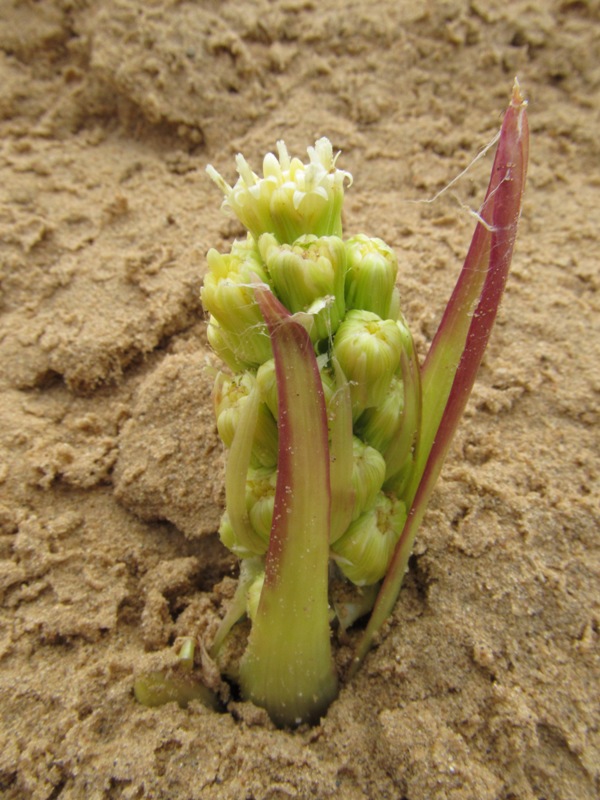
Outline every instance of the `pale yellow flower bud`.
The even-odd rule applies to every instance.
[[[264,234],[259,240],[259,250],[266,265],[275,292],[281,301],[291,313],[302,312],[310,316],[310,323],[307,328],[313,342],[330,338],[337,329],[345,312],[344,289],[346,266],[346,253],[344,244],[338,236],[319,237],[312,235],[306,235],[299,238],[292,244],[280,244],[272,234]]]
[[[233,372],[241,372],[244,370],[253,368],[255,363],[252,357],[249,361],[242,360],[239,356],[242,352],[241,337],[236,334],[225,332],[214,318],[210,318],[207,328],[207,338],[208,342],[217,355],[221,358]],[[254,356],[257,354],[253,352],[249,355]]]
[[[225,194],[224,207],[230,208],[256,239],[266,232],[274,234],[280,242],[291,243],[304,234],[313,234],[318,236],[341,235],[341,213],[345,182],[351,183],[351,175],[336,168],[332,145],[325,137],[308,148],[309,163],[305,164],[297,158],[291,159],[283,142],[277,142],[278,157],[270,153],[263,160],[263,178],[255,174],[242,155],[237,156],[236,163],[239,179],[232,188],[211,165],[207,166],[207,172]]]
[[[398,267],[397,259],[392,249],[380,239],[367,237],[361,234],[348,240],[345,245],[348,261],[345,288],[346,305],[350,309],[360,309],[373,312],[383,319],[391,318],[392,299]]]
[[[354,491],[354,503],[352,519],[356,519],[366,510],[372,506],[382,487],[385,478],[386,466],[384,458],[377,450],[361,441],[358,437],[353,436],[353,458],[352,487]]]
[[[400,377],[394,376],[391,382],[389,392],[379,406],[367,409],[359,418],[356,429],[359,436],[367,443],[383,454],[401,422],[404,405],[404,384]]]
[[[389,391],[392,378],[399,366],[403,339],[402,333],[396,321],[382,319],[372,312],[353,310],[347,313],[336,334],[334,341],[333,352],[350,383],[354,419],[357,419],[364,410],[381,404]]]
[[[254,285],[259,282],[265,283],[268,279],[253,240],[234,243],[230,254],[222,255],[212,248],[207,255],[209,269],[201,290],[201,299],[204,307],[211,315],[208,334],[209,341],[219,355],[230,365],[257,365],[272,357],[271,344],[266,325],[254,296]]]
[[[392,554],[406,520],[406,507],[401,501],[392,500],[380,492],[373,508],[366,512],[350,525],[346,533],[332,545],[332,555],[342,573],[353,583],[360,587],[376,583],[384,577],[390,562]]]
[[[228,515],[225,511],[221,519],[219,529],[219,536],[223,545],[240,559],[247,559],[258,555],[262,555],[266,552],[268,545],[268,541],[264,541],[264,547],[257,548],[256,550],[252,550],[240,542],[236,536]],[[258,540],[262,545],[262,540]]]
[[[275,367],[275,361],[271,358],[260,366],[256,374],[256,377],[262,401],[266,403],[274,418],[278,419],[278,400],[277,385]]]
[[[256,383],[256,379],[251,373],[247,372],[229,379],[221,372],[217,378],[213,392],[213,401],[217,423],[217,430],[226,447],[231,447],[239,422],[241,410]],[[252,464],[269,467],[275,466],[277,462],[278,446],[278,434],[276,421],[265,404],[261,402],[258,407],[258,414],[252,449]]]
[[[271,530],[277,477],[277,472],[275,468],[268,469],[262,468],[258,469],[251,469],[248,474],[246,485],[246,501],[250,522],[253,528],[260,537],[268,542]]]

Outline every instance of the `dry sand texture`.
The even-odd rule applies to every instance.
[[[599,249],[598,245],[600,24],[597,0],[448,0],[417,3],[406,0],[260,0],[237,2],[154,0],[0,0],[0,783],[1,798],[43,800],[86,798],[254,800],[343,798],[347,800],[593,800],[600,789],[598,538]],[[448,193],[432,204],[413,203],[431,198],[468,164],[497,131],[515,73],[529,98],[532,138],[530,178],[514,265],[498,323],[475,390],[421,533],[397,609],[359,676],[343,690],[320,726],[294,733],[276,731],[261,712],[242,702],[220,715],[198,706],[143,709],[131,697],[135,671],[173,659],[173,641],[182,634],[211,635],[235,568],[214,537],[223,499],[221,450],[212,418],[205,326],[198,298],[208,246],[227,247],[241,229],[219,213],[220,196],[204,173],[207,161],[233,179],[233,155],[241,149],[254,165],[282,136],[295,153],[325,134],[343,154],[339,163],[356,177],[347,199],[345,229],[384,237],[400,254],[402,302],[423,354],[470,242],[473,220],[465,208],[481,202],[492,157],[483,160]]]

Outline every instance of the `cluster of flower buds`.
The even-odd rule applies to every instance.
[[[249,231],[247,241],[234,243],[228,255],[211,250],[201,299],[209,316],[208,337],[212,346],[234,374],[217,378],[214,395],[218,431],[225,445],[248,453],[246,459],[239,459],[227,487],[239,500],[228,500],[220,531],[223,543],[242,558],[262,557],[268,547],[277,478],[278,417],[277,386],[270,336],[253,293],[256,286],[265,283],[308,333],[317,357],[330,425],[334,425],[341,389],[349,388],[348,419],[352,421],[351,443],[343,450],[352,463],[345,465],[350,482],[343,509],[333,503],[332,515],[340,514],[345,521],[342,529],[332,521],[330,548],[332,561],[349,582],[361,587],[377,583],[384,576],[407,515],[402,496],[403,479],[410,471],[418,444],[420,396],[419,374],[412,337],[401,314],[396,282],[398,265],[395,254],[382,240],[359,235],[346,240],[342,238],[342,205],[345,185],[352,183],[349,173],[337,169],[331,143],[325,137],[308,149],[309,163],[290,157],[283,142],[277,144],[278,157],[271,153],[264,158],[263,178],[255,174],[241,155],[237,159],[239,178],[233,188],[210,166],[208,172],[225,194],[224,206],[232,210]],[[260,575],[246,601],[249,614],[254,606]],[[230,511],[243,498],[243,510]]]
[[[235,214],[249,232],[245,241],[235,242],[227,255],[211,249],[201,298],[209,316],[207,339],[229,369],[216,377],[213,398],[218,431],[226,449],[225,508],[220,527],[221,540],[240,560],[239,578],[208,653],[226,675],[238,684],[242,697],[265,709],[276,726],[289,727],[318,722],[338,694],[339,681],[331,644],[331,622],[343,631],[367,613],[369,620],[352,657],[347,677],[355,674],[396,602],[416,535],[472,387],[492,329],[507,278],[521,209],[528,157],[527,105],[515,80],[511,102],[504,117],[487,193],[464,265],[422,367],[418,363],[412,338],[400,309],[396,256],[382,240],[361,235],[343,238],[341,205],[352,176],[338,169],[331,143],[323,137],[308,149],[308,164],[290,156],[282,141],[264,160],[262,178],[238,155],[238,180],[232,188],[211,166],[207,171],[225,195],[224,206]],[[195,640],[185,640],[173,673],[152,672],[137,678],[134,690],[139,702],[154,706],[176,698],[181,706],[196,698],[216,708],[219,701],[192,672]],[[244,615],[252,624],[233,628]]]

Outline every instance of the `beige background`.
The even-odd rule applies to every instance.
[[[0,797],[12,799],[135,798],[238,800],[309,798],[439,800],[593,800],[600,789],[598,608],[598,215],[599,19],[597,2],[342,0],[262,0],[214,3],[137,0],[0,0]],[[383,237],[400,254],[402,303],[423,355],[465,255],[491,166],[491,153],[439,200],[424,204],[468,165],[496,133],[516,73],[529,100],[532,137],[530,176],[515,259],[499,320],[467,412],[423,527],[399,603],[376,648],[319,727],[289,733],[276,731],[251,705],[233,702],[228,715],[198,707],[146,709],[133,702],[134,674],[172,659],[178,635],[211,636],[233,583],[234,564],[214,539],[222,502],[222,450],[215,436],[210,399],[211,375],[198,296],[208,246],[227,248],[241,229],[219,212],[220,196],[203,171],[209,161],[232,181],[234,154],[241,150],[255,166],[280,137],[298,154],[324,134],[343,152],[338,164],[355,175],[346,203],[345,230]]]

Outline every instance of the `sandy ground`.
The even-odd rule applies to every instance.
[[[599,317],[598,266],[600,19],[596,0],[410,2],[405,0],[261,0],[238,2],[154,0],[0,0],[0,796],[7,799],[140,798],[235,800],[318,798],[424,800],[590,800],[600,793],[598,474]],[[252,705],[236,702],[222,715],[198,705],[144,709],[131,696],[136,673],[173,660],[179,635],[211,636],[236,569],[214,535],[223,503],[222,458],[210,408],[210,361],[199,294],[208,246],[227,248],[241,229],[220,213],[220,196],[203,171],[209,161],[232,180],[234,154],[241,149],[255,166],[280,137],[299,155],[320,135],[329,136],[355,181],[347,196],[345,230],[383,237],[399,252],[403,306],[424,354],[464,257],[474,224],[467,209],[481,203],[491,163],[490,154],[433,204],[423,204],[461,172],[496,133],[516,73],[529,100],[532,135],[530,177],[514,263],[499,321],[468,409],[420,535],[400,601],[376,648],[317,728],[278,732]]]

